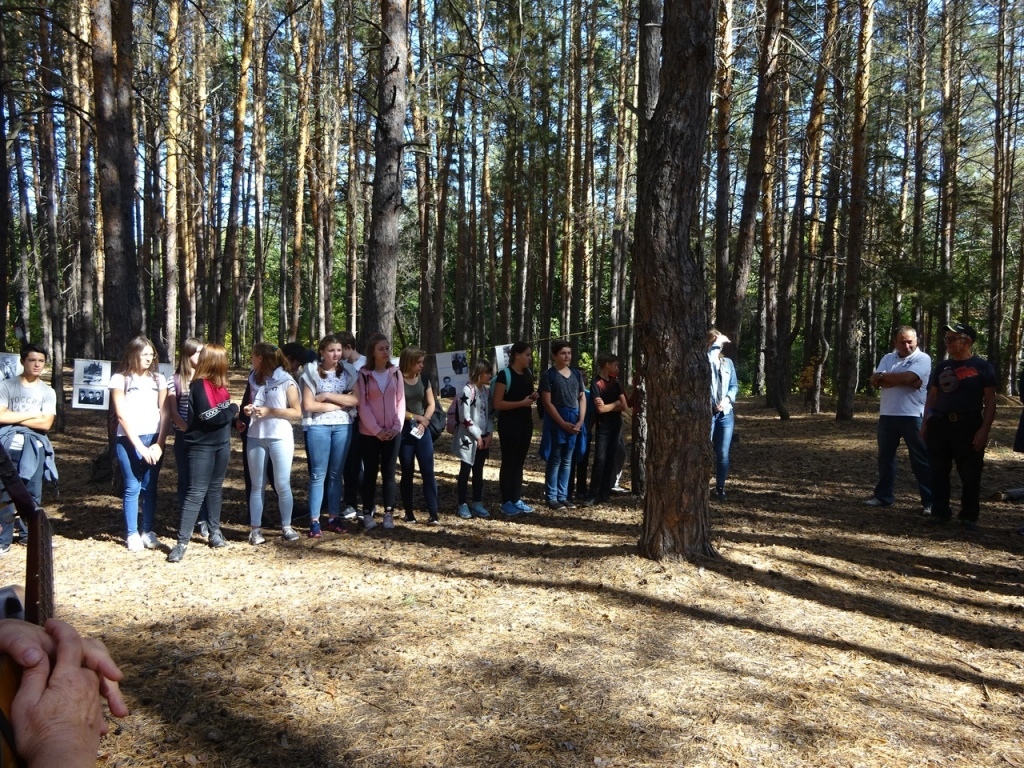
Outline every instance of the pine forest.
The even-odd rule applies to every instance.
[[[637,367],[637,207],[640,160],[653,107],[642,85],[657,79],[662,6],[658,0],[564,0],[550,4],[340,0],[52,1],[0,9],[0,247],[0,337],[10,349],[21,332],[52,349],[56,386],[64,362],[77,357],[117,359],[128,339],[142,329],[168,360],[187,335],[225,342],[240,365],[255,340],[313,342],[333,330],[384,331],[397,349],[415,343],[427,350],[465,349],[484,354],[497,343],[571,337],[582,360],[608,349],[621,356],[628,377]],[[1014,391],[1022,345],[1024,188],[1016,183],[1024,110],[1024,8],[1009,0],[720,1],[704,154],[687,237],[702,266],[704,307],[667,306],[666,313],[696,312],[733,339],[745,388],[785,415],[796,406],[818,412],[828,394],[842,419],[899,325],[913,324],[931,355],[941,354],[941,328],[949,321],[968,321],[981,331],[976,348],[996,364],[1001,392]]]

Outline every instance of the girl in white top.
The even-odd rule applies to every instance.
[[[165,434],[162,428],[162,410],[167,391],[166,379],[158,372],[155,348],[145,336],[138,336],[129,343],[116,373],[109,380],[111,403],[117,417],[115,451],[124,479],[123,508],[127,530],[126,545],[131,552],[160,548],[154,531],[158,477],[162,460]],[[142,508],[142,531],[140,535],[138,520],[140,501]]]
[[[340,512],[343,489],[343,470],[352,439],[352,424],[358,399],[353,393],[356,383],[356,372],[343,358],[343,346],[335,335],[327,335],[321,341],[319,347],[320,361],[309,363],[301,369],[300,382],[304,426],[306,430],[306,444],[310,470],[309,500],[311,516],[310,538],[321,537],[320,514],[326,496],[328,519],[326,526],[331,531],[344,532]]]
[[[292,422],[301,418],[298,390],[294,379],[287,371],[287,362],[280,350],[271,344],[261,342],[254,345],[251,358],[252,370],[248,381],[251,391],[251,403],[244,408],[245,414],[251,418],[247,431],[247,461],[252,481],[249,503],[251,530],[249,540],[250,544],[262,544],[265,540],[261,532],[265,485],[267,480],[267,458],[271,459],[282,524],[282,536],[287,541],[298,540],[299,535],[292,526],[293,496],[290,482],[291,468],[294,452],[294,440]]]

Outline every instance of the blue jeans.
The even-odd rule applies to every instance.
[[[208,510],[208,519],[211,535],[219,531],[223,493],[223,482],[227,471],[230,454],[230,442],[226,441],[218,445],[195,444],[188,448],[188,463],[190,467],[190,486],[182,509],[177,544],[188,545],[201,510]]]
[[[715,457],[716,489],[724,490],[730,466],[729,457],[732,438],[734,430],[735,420],[734,411],[730,410],[729,412],[716,412],[712,414],[711,436]]]
[[[252,481],[249,499],[250,525],[254,528],[261,527],[264,503],[264,492],[267,479],[267,458],[271,459],[273,474],[273,483],[277,494],[282,526],[291,526],[293,507],[293,495],[290,483],[291,466],[294,453],[294,444],[290,439],[249,438],[247,444],[247,461]]]
[[[874,497],[888,506],[894,502],[894,491],[897,465],[896,454],[901,438],[907,446],[911,465],[917,482],[922,506],[929,506],[932,502],[932,495],[930,487],[930,472],[927,448],[920,435],[922,417],[906,416],[883,416],[879,417],[877,433],[878,455],[878,482],[874,490]]]
[[[306,441],[310,475],[309,498],[311,520],[315,521],[319,518],[326,488],[328,515],[333,518],[339,514],[342,494],[343,470],[352,439],[352,424],[321,425],[313,424],[308,427],[306,434]]]
[[[141,502],[143,522],[142,532],[152,532],[155,522],[157,483],[162,460],[153,466],[143,460],[127,437],[117,437],[115,448],[124,479],[123,509],[128,536],[139,533],[138,522],[139,507]],[[152,445],[156,440],[157,434],[139,436],[139,440],[147,447]]]
[[[545,474],[547,499],[551,502],[564,501],[568,498],[568,483],[575,451],[576,435],[571,435],[569,439],[561,442],[553,440],[549,450]]]
[[[173,446],[177,471],[177,501],[179,510],[183,510],[190,485],[190,463],[187,444],[184,439],[184,433],[179,430],[175,429]],[[207,521],[208,517],[207,506],[204,500],[199,512],[197,521]]]
[[[411,435],[411,422],[406,422],[403,429],[399,451],[399,461],[401,472],[400,490],[405,514],[413,513],[413,496],[414,460],[418,463],[423,483],[424,493],[428,513],[432,518],[438,515],[438,495],[434,465],[433,441],[429,429],[418,439]]]

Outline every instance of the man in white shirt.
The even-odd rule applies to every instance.
[[[927,449],[920,434],[924,406],[931,369],[931,358],[919,349],[916,330],[909,326],[902,326],[895,332],[894,341],[895,350],[882,358],[871,378],[871,385],[881,389],[880,414],[877,433],[879,478],[872,497],[863,502],[868,506],[887,507],[893,503],[896,472],[896,454],[901,438],[907,446],[912,469],[917,480],[923,514],[930,514],[932,501],[929,483],[929,467]]]
[[[52,426],[56,413],[56,393],[41,377],[47,361],[46,351],[39,344],[26,344],[21,351],[23,374],[0,382],[0,427],[17,427],[29,430],[28,434],[14,434],[8,446],[8,451],[14,464],[18,467],[27,440],[33,439],[32,432],[44,437]],[[7,505],[0,512],[0,554],[6,553],[12,543],[14,530],[14,505]],[[22,477],[28,490],[37,503],[41,501],[44,461],[38,461],[32,477]]]

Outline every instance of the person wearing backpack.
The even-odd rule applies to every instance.
[[[541,456],[546,462],[546,485],[547,505],[555,511],[572,507],[568,501],[568,482],[574,454],[583,429],[586,416],[586,392],[581,373],[571,368],[572,350],[570,342],[566,340],[558,340],[551,343],[551,356],[553,364],[541,378],[539,389],[544,416]]]
[[[525,341],[517,341],[512,345],[508,356],[509,366],[499,371],[492,384],[492,403],[497,415],[497,424],[501,447],[501,463],[499,473],[499,487],[502,500],[501,512],[509,517],[530,513],[534,510],[522,500],[523,477],[525,461],[532,441],[533,428],[532,407],[540,395],[534,390],[534,378],[530,366],[532,359],[532,349]]]
[[[146,337],[141,335],[132,339],[125,351],[117,372],[108,381],[111,403],[117,418],[116,454],[124,479],[122,503],[126,526],[126,544],[129,551],[138,552],[144,549],[159,549],[160,543],[154,531],[157,502],[157,488],[166,432],[162,418],[167,389],[166,379],[159,372],[155,348]],[[139,514],[142,509],[142,527],[139,531]]]
[[[485,519],[491,517],[483,502],[483,467],[488,456],[492,438],[493,422],[489,384],[492,376],[490,362],[478,359],[473,365],[469,382],[463,388],[457,400],[458,405],[459,423],[452,441],[453,453],[461,460],[458,481],[458,504],[457,513],[460,518],[468,519],[474,516]],[[472,472],[472,506],[468,502],[468,481]]]

